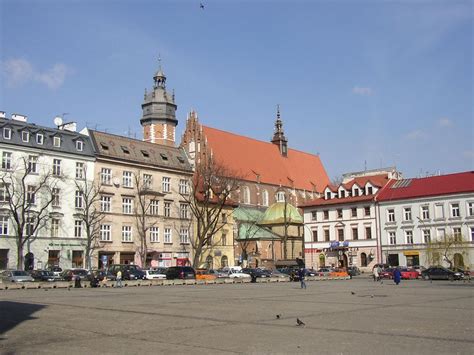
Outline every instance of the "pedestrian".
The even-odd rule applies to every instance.
[[[396,285],[400,285],[399,284],[401,280],[401,273],[399,268],[398,267],[394,269],[393,274],[393,278]]]
[[[298,276],[300,280],[301,288],[302,289],[306,289],[305,276],[305,272],[304,268],[300,268],[300,270],[298,272]]]
[[[122,285],[122,272],[119,270],[116,275],[116,282],[115,287],[120,287],[121,289]]]
[[[373,276],[374,282],[378,281],[379,279],[379,271],[378,266],[375,266],[373,269]]]

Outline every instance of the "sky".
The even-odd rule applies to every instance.
[[[52,127],[54,116],[64,115],[64,121],[76,121],[79,128],[86,127],[142,139],[140,121],[144,89],[151,89],[159,58],[167,79],[167,90],[175,89],[179,137],[183,131],[188,112],[195,109],[203,125],[270,142],[279,104],[285,133],[290,148],[319,155],[330,178],[336,179],[343,173],[394,166],[406,177],[474,170],[473,85],[474,1],[391,1],[215,0],[188,1],[132,0],[0,0],[0,111],[27,115],[29,122]]]

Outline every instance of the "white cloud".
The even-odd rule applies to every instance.
[[[415,140],[422,139],[427,137],[427,135],[424,131],[420,130],[413,130],[404,135],[404,138],[408,140]]]
[[[21,58],[14,59],[10,59],[2,63],[3,74],[6,78],[6,82],[9,87],[19,87],[27,83],[32,81],[41,83],[47,86],[48,88],[53,90],[58,88],[64,83],[66,76],[73,72],[72,70],[63,63],[55,63],[50,69],[43,71],[36,70],[30,62]]]
[[[448,118],[441,118],[437,121],[439,127],[451,127],[453,125],[453,121]]]
[[[353,93],[357,95],[366,96],[370,96],[373,94],[373,90],[371,88],[367,87],[361,87],[355,86],[352,90]]]

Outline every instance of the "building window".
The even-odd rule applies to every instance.
[[[223,224],[227,223],[227,215],[226,213],[222,213],[221,215],[221,219],[222,223],[225,223]]]
[[[471,241],[474,242],[474,227],[472,227],[470,228],[471,236]]]
[[[75,175],[76,179],[84,179],[84,163],[80,162],[76,162],[76,166]]]
[[[31,173],[37,173],[38,168],[37,164],[38,160],[38,157],[33,155],[30,155],[28,158],[28,172]]]
[[[353,240],[357,240],[359,239],[358,236],[358,228],[352,228],[352,238]]]
[[[148,174],[143,174],[143,185],[144,189],[151,189],[152,187],[152,179],[153,179],[152,175]]]
[[[79,140],[77,141],[76,142],[76,150],[79,151],[83,151],[84,143],[83,141]]]
[[[150,215],[159,215],[159,201],[157,200],[151,200],[150,202],[150,206],[149,211],[150,209]]]
[[[132,236],[132,226],[122,226],[122,242],[131,242],[133,241]]]
[[[26,200],[28,204],[30,204],[34,205],[36,202],[36,186],[28,185],[27,187],[27,191]]]
[[[59,232],[60,220],[58,219],[53,218],[51,221],[51,237],[56,238],[59,236]]]
[[[123,171],[123,182],[122,180],[123,187],[130,188],[134,187],[133,186],[132,177],[132,172],[130,171]]]
[[[328,242],[330,241],[330,233],[329,229],[325,229],[324,232],[325,241]]]
[[[9,193],[8,188],[9,190],[9,184],[5,184],[0,182],[0,202],[8,202],[10,198],[9,197]]]
[[[276,198],[277,202],[285,202],[285,193],[283,191],[279,191],[278,193],[277,191]]]
[[[474,202],[467,202],[467,210],[468,216],[474,216]]]
[[[164,202],[164,217],[170,217],[171,206],[171,202]]]
[[[332,192],[328,191],[326,193],[326,199],[331,199],[331,193]]]
[[[111,212],[111,196],[101,196],[100,199],[100,211],[103,212]]]
[[[170,192],[170,177],[162,177],[162,192]]]
[[[8,235],[9,231],[9,221],[7,216],[0,216],[0,235]]]
[[[438,219],[443,219],[444,217],[444,211],[443,204],[436,204],[435,207],[435,217]]]
[[[317,242],[318,240],[318,231],[316,230],[312,230],[312,240],[313,242]]]
[[[367,189],[367,195],[372,195],[373,193],[373,188],[372,186],[368,186]]]
[[[460,217],[460,212],[459,203],[455,203],[451,204],[451,217],[456,218],[456,217]]]
[[[455,241],[458,242],[462,241],[462,239],[461,228],[457,227],[456,227],[454,228],[453,229],[453,236]]]
[[[27,143],[29,142],[29,138],[30,136],[28,131],[22,131],[21,137],[22,135],[22,141]]]
[[[110,185],[111,184],[112,172],[110,168],[102,168],[101,171],[101,183],[106,185]]]
[[[25,231],[27,236],[33,236],[35,231],[34,229],[35,219],[34,217],[28,217],[26,218]]]
[[[188,213],[188,204],[184,203],[181,203],[180,206],[180,218],[183,219],[187,219],[189,218]]]
[[[227,245],[227,235],[226,233],[222,233],[221,239],[221,243],[223,246]]]
[[[340,241],[344,241],[344,231],[343,229],[339,229],[337,230],[338,234],[338,240]]]
[[[328,220],[329,218],[329,212],[330,211],[327,210],[323,211],[323,214],[324,220]]]
[[[250,190],[248,186],[244,186],[243,189],[243,203],[246,204],[250,204]]]
[[[357,216],[357,208],[353,207],[355,208],[351,208],[351,216],[354,218],[358,217]]]
[[[438,229],[437,230],[437,240],[440,241],[444,239],[446,234],[444,228],[440,228]]]
[[[40,145],[43,145],[44,141],[44,137],[43,134],[38,133],[37,135],[36,133],[36,143]]]
[[[339,193],[339,197],[341,198],[345,198],[345,191],[344,190],[340,190]]]
[[[53,146],[56,147],[60,147],[61,145],[61,138],[59,137],[53,137]]]
[[[391,245],[395,245],[396,243],[396,233],[394,232],[389,232],[389,244]]]
[[[353,196],[355,197],[359,196],[359,189],[354,189],[353,192]]]
[[[183,244],[189,244],[189,230],[184,228],[183,228],[181,229],[180,230],[180,243]],[[224,234],[222,235],[223,245],[225,245],[226,241],[225,242],[226,235]]]
[[[100,240],[103,241],[108,241],[106,242],[112,241],[111,232],[111,225],[105,224],[101,224],[100,227]]]
[[[2,155],[2,169],[7,170],[11,170],[12,153],[10,152],[3,152]]]
[[[372,228],[370,227],[365,227],[366,240],[367,239],[372,239]]]
[[[371,211],[370,206],[366,206],[365,208],[364,206],[364,215],[367,216],[371,216]]]
[[[387,212],[387,216],[388,222],[395,222],[395,213],[394,209],[388,209]]]
[[[409,244],[413,244],[413,231],[409,230],[407,230],[406,232],[405,230],[406,243]]]
[[[82,236],[82,221],[80,220],[75,220],[74,233],[74,237],[79,238],[83,237]]]
[[[132,214],[133,212],[133,203],[132,198],[124,197],[126,198],[122,198],[122,213],[125,214]]]
[[[427,244],[431,242],[431,235],[430,230],[423,230],[423,237],[424,243],[428,243]]]
[[[9,128],[4,128],[3,131],[3,135],[4,139],[9,140],[11,139],[11,129]]]
[[[269,195],[267,190],[264,190],[262,194],[262,205],[265,206],[269,206]]]
[[[84,208],[83,207],[83,192],[79,190],[76,190],[75,195],[75,208],[80,209]]]
[[[168,244],[172,243],[172,239],[171,228],[165,228],[164,231],[164,243],[168,243]]]
[[[343,210],[341,209],[337,209],[337,218],[343,218]]]
[[[59,159],[53,159],[53,175],[58,176],[62,175],[61,174],[61,160]]]
[[[155,227],[157,226],[153,227],[150,227],[150,241],[155,243],[159,242],[159,227]]]
[[[429,213],[429,206],[423,206],[421,207],[421,211],[422,219],[424,220],[428,220],[430,218]]]
[[[182,195],[187,195],[189,192],[189,184],[188,180],[184,179],[180,179],[179,182],[179,193]]]
[[[410,221],[412,220],[412,216],[411,209],[410,207],[406,207],[408,208],[404,208],[404,221]]]
[[[311,220],[313,221],[317,221],[317,211],[312,211],[311,214]]]
[[[52,191],[52,206],[55,207],[60,207],[60,189],[58,188],[53,188]]]

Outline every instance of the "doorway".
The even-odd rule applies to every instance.
[[[8,269],[8,255],[9,249],[0,249],[0,269],[5,270],[3,269]]]

